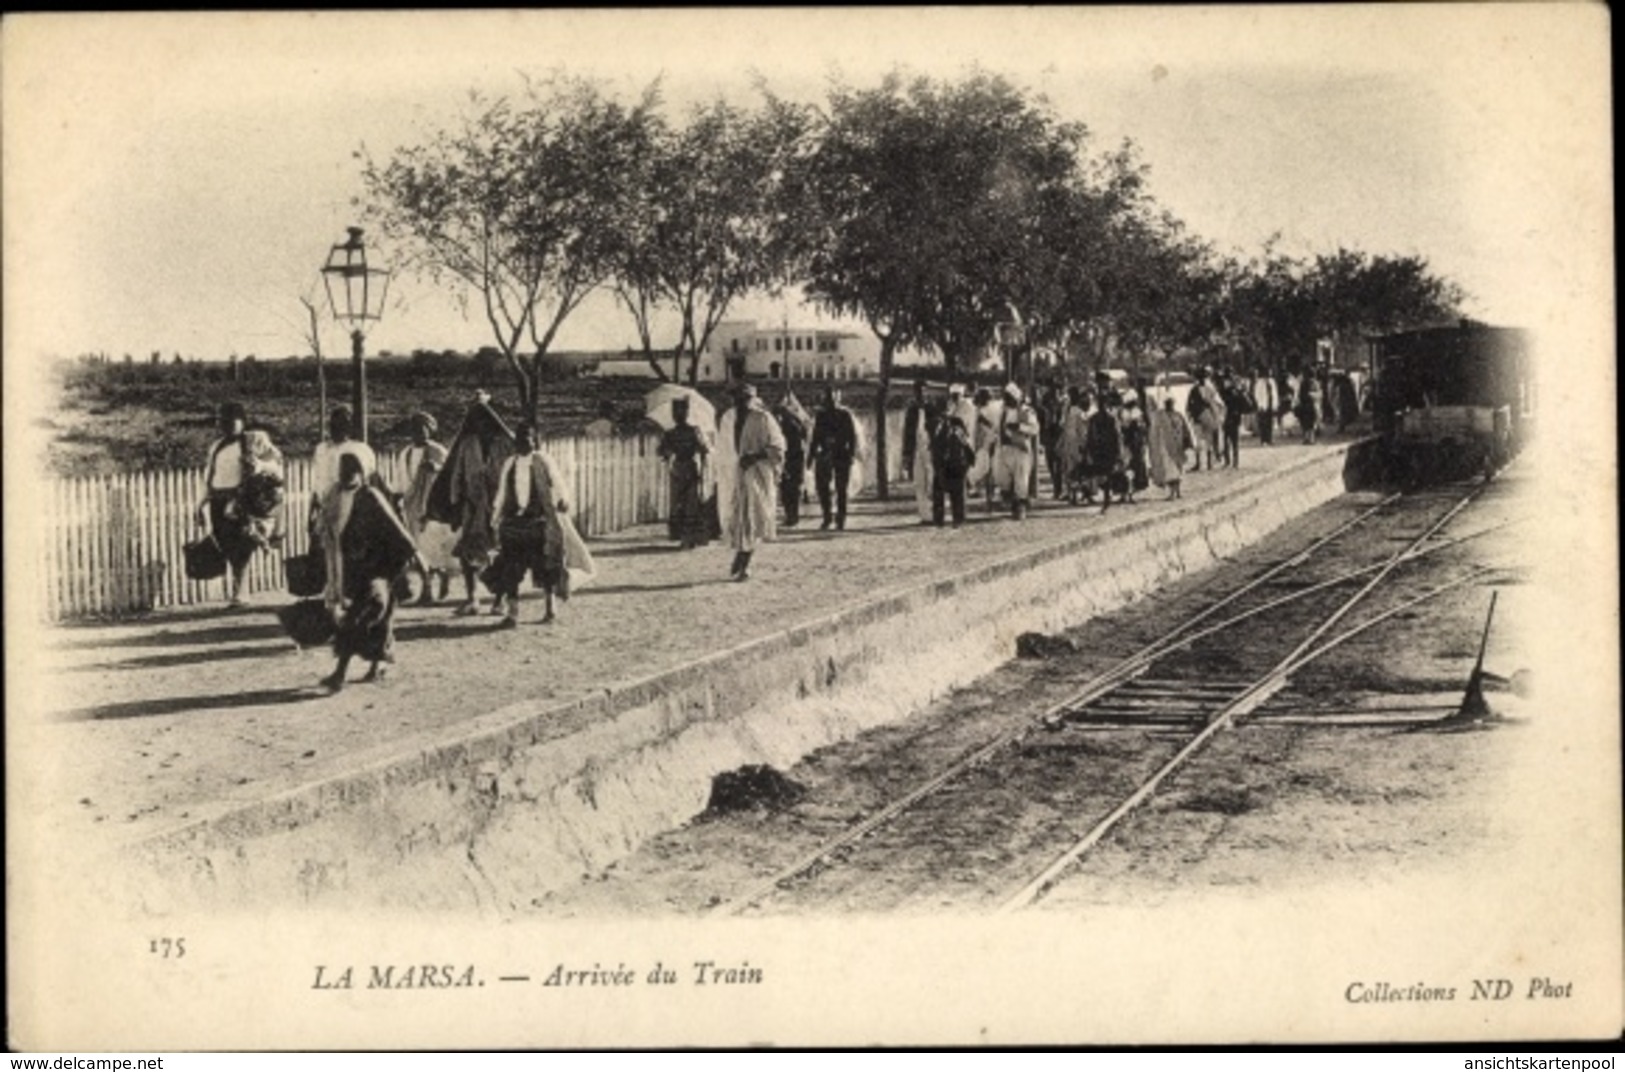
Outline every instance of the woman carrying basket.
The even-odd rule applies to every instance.
[[[220,408],[220,437],[211,445],[205,467],[205,494],[197,509],[196,520],[223,557],[226,568],[224,576],[228,606],[242,607],[242,576],[254,553],[280,535],[275,526],[275,515],[281,504],[281,456],[264,432],[246,433],[246,413],[241,403],[227,402]]]

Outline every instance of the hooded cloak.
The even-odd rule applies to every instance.
[[[496,546],[496,537],[490,526],[492,510],[503,462],[515,452],[514,434],[498,414],[483,400],[470,405],[444,464],[428,492],[425,519],[445,523],[460,535],[452,552],[466,563],[482,564]]]

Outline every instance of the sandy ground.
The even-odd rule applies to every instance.
[[[251,801],[403,754],[466,729],[470,721],[517,702],[573,701],[610,682],[634,680],[881,595],[1002,558],[1018,543],[1029,546],[1127,522],[1166,507],[1154,491],[1144,502],[1101,515],[1097,509],[1044,502],[1019,526],[972,503],[972,523],[959,531],[921,528],[911,500],[857,503],[845,533],[818,531],[816,502],[801,526],[758,554],[746,585],[727,581],[729,550],[715,546],[684,554],[663,540],[663,529],[643,528],[593,542],[599,580],[563,606],[557,623],[539,626],[539,600],[526,599],[518,631],[498,632],[493,618],[454,618],[451,605],[404,609],[398,619],[398,662],[382,685],[354,684],[330,696],[315,683],[333,667],[326,651],[299,651],[286,639],[272,613],[279,600],[265,599],[239,611],[218,608],[161,614],[126,624],[51,628],[19,655],[22,679],[13,683],[10,709],[15,743],[28,756],[17,785],[45,830],[89,846],[157,833],[233,803]],[[1286,445],[1246,452],[1247,473],[1287,464],[1316,448]],[[1187,499],[1210,494],[1238,478],[1219,470],[1187,476]]]
[[[1451,732],[1438,727],[1334,725],[1338,718],[1382,708],[1416,720],[1440,717],[1458,700],[1477,653],[1492,590],[1501,592],[1485,665],[1508,676],[1520,666],[1519,528],[1511,528],[1405,568],[1400,588],[1380,591],[1349,625],[1411,593],[1485,563],[1509,568],[1497,586],[1474,582],[1392,618],[1306,668],[1250,722],[1218,737],[1069,873],[1039,906],[1062,913],[1088,906],[1133,906],[1269,887],[1333,884],[1344,890],[1407,876],[1482,867],[1506,846],[1506,773],[1522,741],[1530,708],[1508,691],[1490,695],[1508,717],[1488,728]],[[1029,720],[1075,691],[1081,682],[1378,498],[1364,493],[1343,497],[1229,563],[1169,587],[1152,599],[1068,632],[1079,653],[1048,660],[1018,660],[906,720],[811,755],[784,774],[802,793],[784,806],[708,815],[661,836],[589,883],[539,902],[538,913],[565,916],[699,914],[726,902],[862,819],[1010,726]],[[1195,726],[1109,727],[1072,724],[1028,736],[750,911],[767,914],[986,911],[1019,889],[1195,734]],[[1284,608],[1236,627],[1218,643],[1183,656],[1188,669],[1211,680],[1237,678],[1293,646],[1306,622]],[[1344,540],[1318,577],[1391,554],[1447,504],[1439,496]],[[1495,484],[1447,531],[1465,533],[1520,515],[1518,483]],[[1281,724],[1280,716],[1321,717],[1322,724]]]

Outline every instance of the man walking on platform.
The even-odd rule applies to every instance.
[[[1255,409],[1258,439],[1261,445],[1273,446],[1273,435],[1276,418],[1280,407],[1280,395],[1274,376],[1265,368],[1257,368],[1254,373],[1250,389]]]
[[[1193,469],[1200,468],[1204,452],[1207,459],[1207,467],[1210,471],[1221,454],[1221,435],[1225,412],[1225,407],[1217,389],[1210,381],[1207,367],[1199,367],[1194,373],[1196,382],[1187,396],[1186,415],[1197,444]]]
[[[1065,495],[1065,475],[1061,457],[1061,443],[1064,430],[1067,401],[1065,393],[1056,385],[1050,384],[1044,388],[1037,408],[1040,426],[1040,437],[1054,498],[1059,501]]]
[[[823,517],[821,528],[827,530],[833,525],[839,530],[844,530],[847,511],[849,478],[857,449],[857,429],[854,415],[840,403],[840,394],[834,387],[825,386],[821,408],[816,415],[811,440],[808,464],[814,468],[816,487]],[[834,500],[832,513],[832,489]]]
[[[914,385],[914,395],[905,413],[902,455],[903,475],[913,483],[917,510],[922,524],[932,523],[932,507],[934,461],[931,449],[931,433],[939,417],[925,397],[924,380],[917,380]]]
[[[492,508],[499,486],[498,480],[505,461],[515,450],[515,435],[490,405],[488,393],[477,392],[465,413],[442,468],[430,490],[426,517],[447,524],[457,536],[451,551],[463,574],[465,601],[456,611],[457,616],[472,616],[480,613],[478,574],[488,566],[499,541],[492,521]],[[500,614],[500,598],[492,608]]]
[[[807,431],[802,419],[805,411],[788,392],[771,413],[778,423],[785,442],[784,461],[779,484],[779,496],[784,515],[784,523],[787,528],[793,528],[798,524],[805,470]]]
[[[778,422],[759,400],[754,386],[742,383],[734,388],[735,405],[722,415],[719,426],[719,465],[730,471],[725,480],[719,475],[719,507],[724,535],[735,552],[729,576],[736,581],[747,581],[752,556],[758,544],[776,539],[777,528],[774,501],[785,453],[784,437]]]
[[[1320,422],[1323,395],[1315,369],[1311,368],[1302,377],[1295,401],[1295,415],[1299,423],[1303,442],[1310,445],[1315,443]]]
[[[448,457],[448,450],[433,438],[438,426],[432,415],[420,411],[411,418],[412,442],[398,455],[396,492],[401,505],[401,519],[412,537],[425,570],[424,589],[418,602],[427,606],[437,601],[432,586],[438,580],[438,599],[443,600],[447,597],[450,575],[457,569],[453,551],[457,537],[447,524],[429,519],[429,499],[434,484]]]
[[[933,425],[929,445],[932,462],[932,523],[939,528],[944,524],[945,506],[951,507],[953,528],[959,528],[965,521],[966,477],[976,457],[969,432],[959,411],[951,408]]]
[[[1240,379],[1227,371],[1220,373],[1217,384],[1224,410],[1221,428],[1223,437],[1221,455],[1224,466],[1234,468],[1239,467],[1240,434],[1243,417],[1254,412],[1251,393]]]
[[[1020,387],[1012,383],[1004,388],[1005,404],[1000,413],[993,473],[995,483],[1011,501],[1012,517],[1017,520],[1025,519],[1029,508],[1029,490],[1040,430],[1039,420],[1035,410],[1024,402]]]

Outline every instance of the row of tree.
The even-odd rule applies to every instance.
[[[906,346],[935,349],[950,370],[973,367],[1003,324],[1021,325],[1007,340],[1094,356],[1220,348],[1241,364],[1302,364],[1325,335],[1386,329],[1454,316],[1463,294],[1420,259],[1341,250],[1304,261],[1267,249],[1252,259],[1222,254],[1155,203],[1132,144],[1094,152],[1084,125],[1058,117],[1047,102],[995,74],[975,72],[953,82],[893,74],[869,89],[835,83],[821,107],[784,101],[759,83],[750,108],[719,99],[669,118],[658,82],[627,104],[588,81],[561,75],[529,85],[520,100],[473,98],[460,124],[378,159],[361,152],[369,215],[417,268],[478,308],[516,379],[523,408],[533,412],[546,355],[562,324],[590,293],[607,287],[626,309],[647,360],[662,378],[694,380],[706,342],[737,298],[796,285],[820,308],[866,322],[881,340],[879,409],[884,410],[895,353]],[[680,332],[667,369],[653,342],[655,318],[674,313]]]

